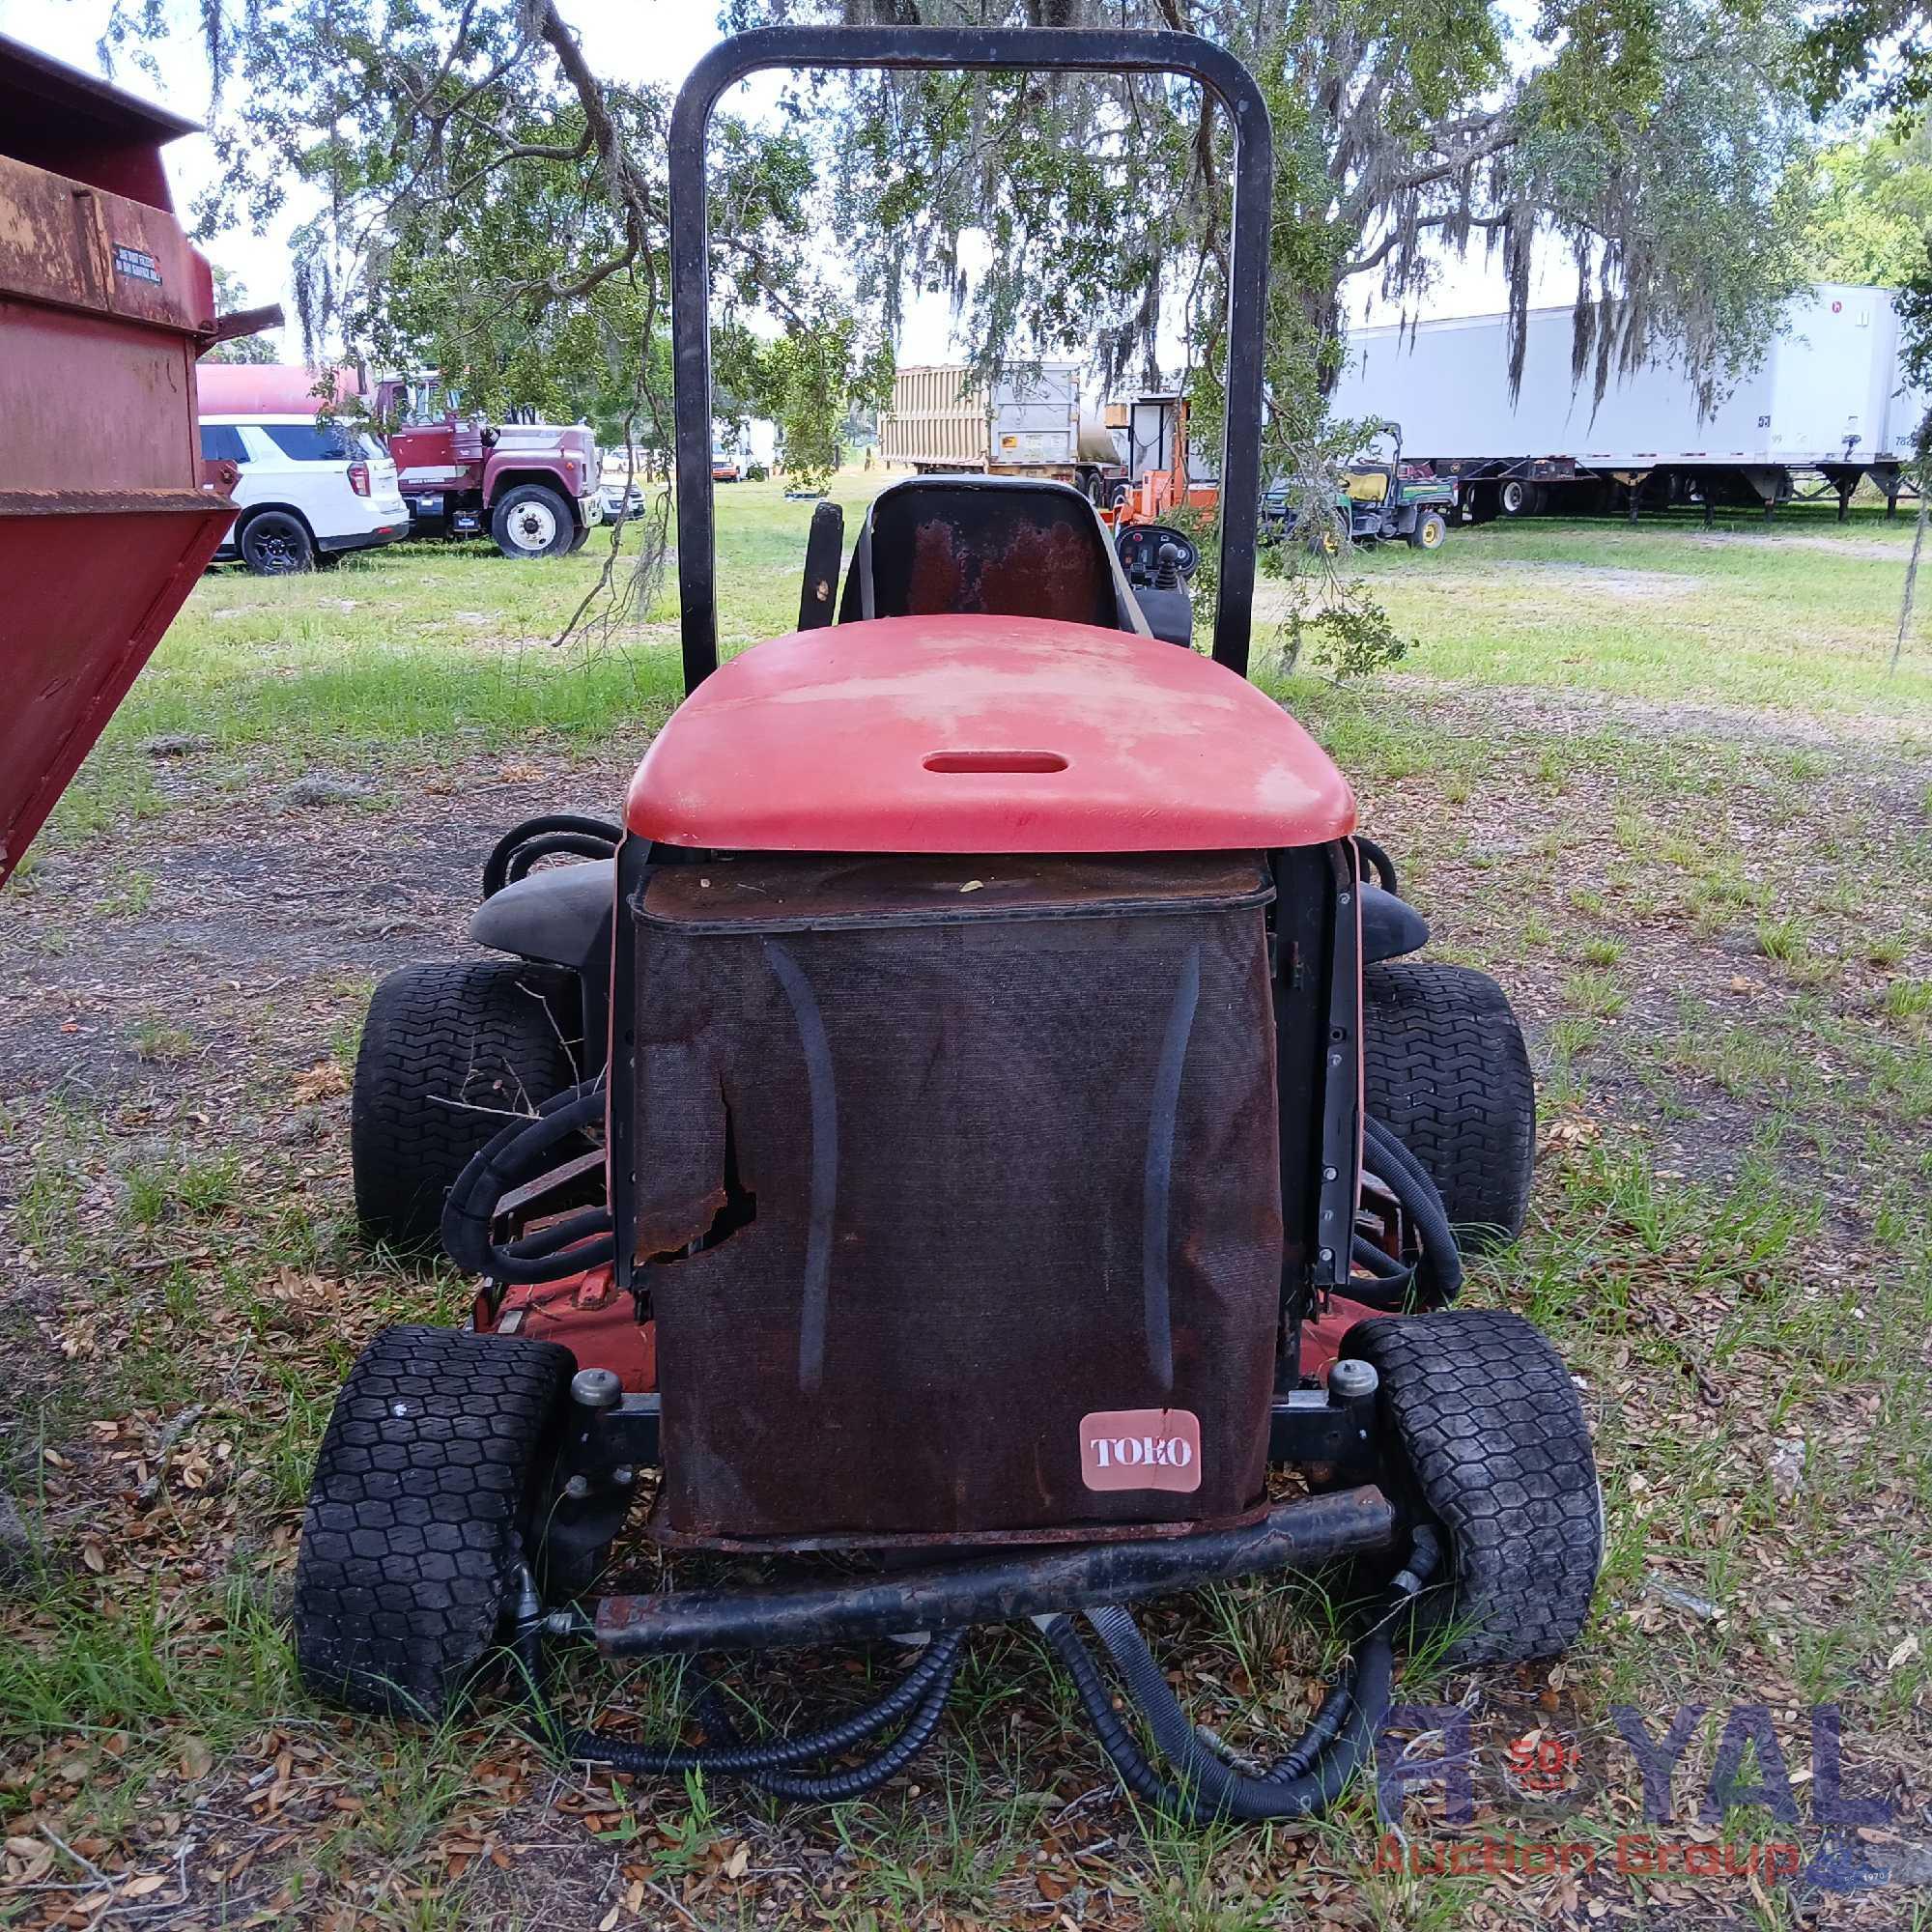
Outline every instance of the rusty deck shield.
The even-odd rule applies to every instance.
[[[627,912],[636,926],[634,1239],[657,1329],[667,1472],[655,1527],[669,1539],[740,1547],[1108,1536],[1236,1522],[1262,1513],[1282,1240],[1264,866],[1251,854],[1093,859],[732,858],[655,869]]]

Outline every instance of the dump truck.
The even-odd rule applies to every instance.
[[[1098,506],[1109,508],[1130,481],[1125,453],[1112,429],[1083,417],[1080,391],[1081,363],[1010,364],[989,386],[965,364],[908,366],[896,371],[891,409],[880,417],[880,450],[885,463],[927,473],[974,473],[1021,475],[1073,483]]]
[[[1891,290],[1821,282],[1795,296],[1756,369],[1740,378],[1708,416],[1682,363],[1664,358],[1614,377],[1600,403],[1588,370],[1579,383],[1573,372],[1574,313],[1567,305],[1529,311],[1520,382],[1511,389],[1508,317],[1485,315],[1356,329],[1350,337],[1350,361],[1331,402],[1336,416],[1402,421],[1409,462],[1442,480],[1455,482],[1471,520],[1683,506],[1761,505],[1768,517],[1805,479],[1818,478],[1837,496],[1841,521],[1858,484],[1869,478],[1893,509],[1926,398],[1907,393],[1898,371],[1899,326]]]
[[[194,125],[7,39],[0,39],[0,673],[11,696],[0,711],[0,883],[11,874],[200,577],[235,519],[234,466],[202,463],[196,420],[196,359],[215,343],[281,321],[278,309],[217,317],[211,270],[177,222],[160,150]]]

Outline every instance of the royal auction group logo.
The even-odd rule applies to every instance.
[[[1541,1727],[1507,1745],[1495,1764],[1502,1789],[1490,1794],[1502,1806],[1512,1802],[1553,1818],[1551,1830],[1421,1839],[1401,1832],[1404,1799],[1410,1791],[1440,1791],[1444,1824],[1462,1829],[1476,1822],[1479,1768],[1472,1713],[1459,1705],[1400,1704],[1392,1708],[1378,1739],[1378,1812],[1384,1829],[1374,1858],[1376,1871],[1435,1875],[1522,1877],[1615,1875],[1671,1879],[1804,1883],[1840,1891],[1891,1882],[1895,1874],[1883,1847],[1860,1836],[1883,1836],[1893,1808],[1884,1798],[1847,1793],[1843,1772],[1841,1713],[1834,1704],[1809,1710],[1809,1768],[1794,1777],[1768,1705],[1737,1702],[1725,1711],[1707,1777],[1692,1780],[1684,1761],[1713,1712],[1703,1704],[1684,1704],[1658,1729],[1633,1705],[1609,1707],[1616,1733],[1641,1789],[1641,1831],[1582,1834],[1563,1832],[1554,1820],[1586,1814],[1593,1793],[1580,1743]],[[1776,1828],[1760,1837],[1726,1837],[1721,1828],[1742,1809],[1762,1812]],[[1679,1830],[1678,1785],[1687,1785],[1697,1833]],[[1794,1787],[1807,1785],[1808,1822]]]

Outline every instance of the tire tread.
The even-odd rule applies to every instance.
[[[294,1619],[298,1663],[303,1682],[318,1696],[365,1712],[441,1719],[496,1646],[502,1610],[524,1555],[524,1523],[532,1481],[577,1364],[568,1350],[552,1343],[418,1326],[386,1329],[363,1351],[340,1393],[323,1441],[308,1499],[296,1570]]]
[[[1435,1592],[1417,1606],[1423,1628],[1455,1623],[1445,1661],[1457,1665],[1521,1662],[1559,1655],[1575,1641],[1588,1615],[1603,1553],[1602,1503],[1589,1430],[1576,1386],[1556,1350],[1527,1320],[1510,1311],[1455,1310],[1361,1321],[1345,1336],[1341,1353],[1372,1362],[1381,1378],[1381,1410],[1400,1446],[1420,1503],[1447,1531],[1452,1589]]]

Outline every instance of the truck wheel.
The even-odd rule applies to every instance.
[[[1406,535],[1406,540],[1411,547],[1420,551],[1433,552],[1442,548],[1448,535],[1448,526],[1445,519],[1438,512],[1429,511],[1420,516]]]
[[[581,990],[565,968],[505,960],[407,966],[389,975],[376,989],[362,1034],[352,1089],[351,1143],[355,1208],[366,1238],[412,1258],[438,1252],[444,1197],[469,1158],[514,1116],[526,1115],[578,1080]]]
[[[567,548],[567,554],[574,554],[586,546],[591,534],[591,526],[587,525],[578,525]]]
[[[1520,1027],[1501,987],[1480,971],[1434,961],[1397,960],[1370,964],[1363,972],[1364,1105],[1409,1150],[1435,1181],[1464,1252],[1479,1253],[1506,1245],[1521,1233],[1530,1192],[1535,1142],[1534,1083]]]
[[[534,1527],[541,1480],[554,1452],[575,1357],[557,1344],[406,1325],[385,1330],[361,1353],[335,1404],[309,1492],[296,1571],[293,1623],[299,1674],[311,1693],[355,1710],[439,1721],[449,1713],[472,1677],[510,1634],[524,1564],[536,1565]]]
[[[1363,1321],[1343,1337],[1341,1354],[1372,1363],[1379,1375],[1378,1408],[1389,1451],[1386,1476],[1395,1493],[1439,1525],[1446,1543],[1435,1584],[1416,1603],[1416,1628],[1448,1633],[1443,1661],[1455,1665],[1518,1662],[1559,1655],[1575,1641],[1588,1614],[1605,1546],[1603,1507],[1589,1431],[1576,1386],[1556,1350],[1527,1321],[1512,1312],[1455,1310]]]
[[[499,499],[491,515],[491,533],[499,550],[507,558],[526,559],[564,554],[570,547],[576,522],[567,500],[556,491],[539,484],[523,484],[510,489]]]
[[[305,524],[292,512],[265,509],[249,519],[242,530],[240,542],[241,556],[256,575],[277,575],[301,573],[313,567],[315,554],[313,542]]]

